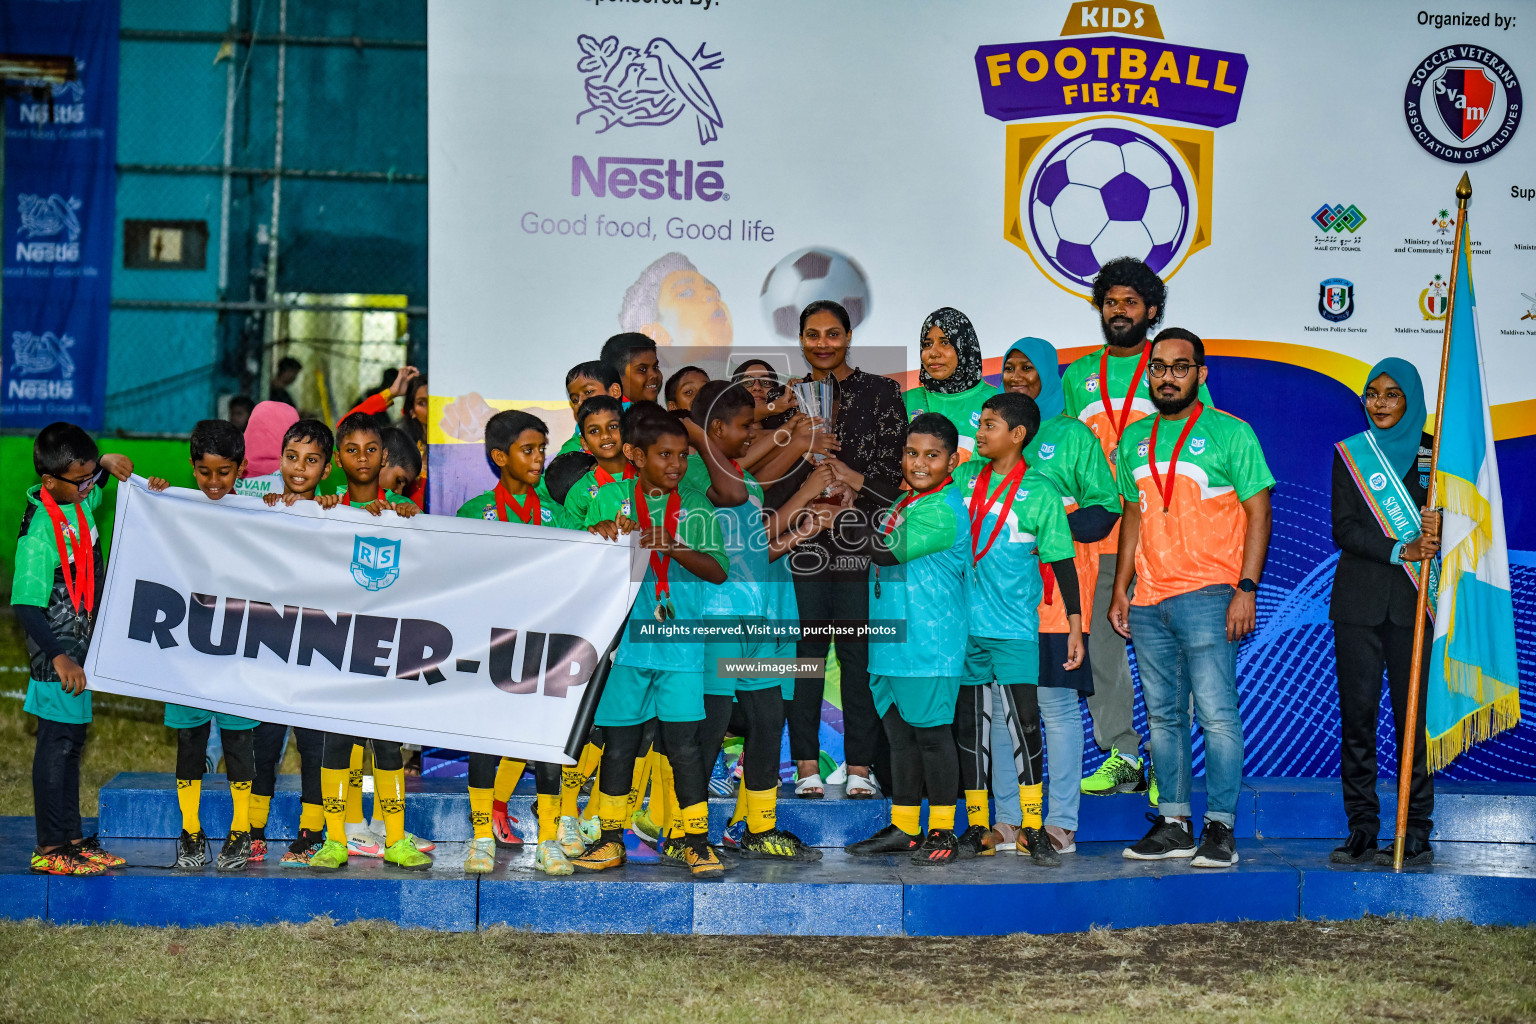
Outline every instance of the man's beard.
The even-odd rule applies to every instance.
[[[1117,328],[1112,326],[1110,321],[1101,320],[1101,329],[1107,344],[1112,347],[1124,348],[1133,347],[1145,339],[1148,327],[1148,321],[1145,317],[1140,320],[1133,320],[1128,327]]]
[[[1175,398],[1162,398],[1155,389],[1152,393],[1152,402],[1163,416],[1173,416],[1185,410],[1196,401],[1198,394],[1198,386]]]

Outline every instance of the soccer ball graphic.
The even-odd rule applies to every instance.
[[[1099,126],[1067,137],[1040,161],[1026,193],[1029,224],[1037,252],[1063,279],[1087,288],[1103,264],[1116,257],[1129,256],[1143,260],[1155,272],[1162,273],[1182,250],[1191,219],[1190,189],[1181,167],[1159,142],[1128,128]]]
[[[870,288],[864,272],[854,259],[837,250],[820,246],[800,249],[784,257],[770,270],[763,283],[760,295],[764,315],[774,332],[785,339],[796,339],[799,333],[799,314],[804,307],[814,301],[828,299],[838,302],[847,309],[852,327],[856,329],[870,313]]]

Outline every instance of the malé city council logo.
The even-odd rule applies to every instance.
[[[1367,218],[1359,208],[1353,204],[1346,207],[1341,204],[1331,206],[1325,203],[1312,216],[1312,222],[1325,233],[1352,234],[1358,233]]]
[[[1453,163],[1478,162],[1494,155],[1514,137],[1522,111],[1521,86],[1512,68],[1498,55],[1480,46],[1459,44],[1437,50],[1419,62],[1410,76],[1405,93],[1405,117],[1410,130],[1422,148],[1441,159]]]
[[[589,35],[579,35],[577,43],[582,53],[576,68],[585,75],[584,88],[589,106],[577,114],[577,122],[594,124],[598,135],[614,127],[665,126],[689,111],[693,114],[701,146],[716,140],[724,121],[701,73],[720,68],[724,62],[720,52],[707,53],[702,42],[690,59],[667,38],[652,38],[643,51],[633,46],[621,45],[617,35],[599,40]]]
[[[355,535],[354,552],[350,568],[354,580],[363,588],[370,591],[378,591],[389,587],[398,577],[400,569],[400,554],[401,542],[380,538]]]
[[[1318,311],[1327,320],[1337,322],[1347,319],[1354,313],[1353,283],[1347,279],[1334,278],[1325,280],[1320,283]]]

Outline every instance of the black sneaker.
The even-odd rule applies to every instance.
[[[1049,837],[1042,828],[1027,827],[1020,830],[1019,841],[1027,846],[1033,864],[1042,867],[1061,867],[1061,859]]]
[[[247,830],[239,832],[231,832],[224,844],[216,862],[216,868],[220,871],[233,871],[245,868],[250,857],[252,846],[252,836]]]
[[[924,866],[947,866],[959,859],[959,850],[957,837],[951,829],[930,829],[919,847],[909,857],[914,864]]]
[[[788,831],[776,828],[763,833],[755,833],[749,830],[743,833],[736,847],[737,854],[743,859],[755,859],[806,862],[820,861],[823,855],[821,850],[806,845],[799,837]]]
[[[323,829],[315,830],[300,828],[297,836],[280,859],[280,867],[286,868],[297,867],[307,867],[311,856],[315,852],[324,844],[325,837]]]
[[[922,841],[920,836],[906,833],[891,823],[869,838],[852,844],[845,847],[845,852],[853,856],[876,856],[899,853],[910,852],[917,849]]]
[[[1434,852],[1427,839],[1409,834],[1405,839],[1403,867],[1418,867],[1431,865],[1434,860]],[[1394,851],[1392,844],[1376,850],[1374,858],[1376,866],[1392,867]]]
[[[1188,858],[1193,856],[1196,846],[1191,828],[1188,822],[1147,813],[1146,818],[1153,823],[1146,835],[1134,845],[1122,850],[1123,858],[1139,860],[1158,860],[1172,858]]]
[[[1374,835],[1359,831],[1352,831],[1344,844],[1331,851],[1329,859],[1331,863],[1342,864],[1358,864],[1372,862],[1377,851],[1378,841]]]
[[[997,838],[990,828],[972,824],[957,838],[959,859],[968,859],[980,856],[994,856],[996,852],[993,844]]]
[[[197,870],[206,867],[208,863],[207,839],[204,832],[190,833],[183,829],[177,842],[177,852],[174,867],[180,869]]]
[[[1239,861],[1234,833],[1231,827],[1221,822],[1207,819],[1204,823],[1200,844],[1191,863],[1192,868],[1224,868],[1236,865]]]

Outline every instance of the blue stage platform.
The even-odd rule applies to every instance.
[[[476,878],[461,873],[469,809],[459,780],[411,780],[407,826],[440,842],[432,871],[411,874],[356,857],[345,871],[329,875],[278,867],[277,858],[298,814],[295,780],[284,778],[272,808],[270,861],[230,875],[170,870],[179,823],[171,777],[124,774],[102,790],[100,833],[130,864],[111,875],[84,879],[50,878],[28,874],[25,855],[33,840],[31,818],[0,819],[0,917],[179,925],[380,918],[411,926],[463,931],[497,924],[538,931],[896,935],[1040,933],[1211,921],[1357,918],[1367,913],[1466,919],[1481,924],[1536,924],[1536,786],[1442,783],[1437,794],[1436,864],[1395,874],[1379,868],[1331,866],[1327,855],[1345,831],[1337,783],[1324,780],[1249,780],[1238,818],[1240,864],[1228,871],[1199,871],[1186,862],[1138,863],[1121,858],[1123,844],[1145,832],[1147,805],[1138,795],[1084,799],[1078,852],[1050,871],[1008,852],[939,869],[915,866],[903,858],[849,859],[838,847],[885,824],[885,802],[844,800],[800,801],[785,790],[780,823],[828,852],[818,865],[740,863],[722,879],[700,882],[642,852],[623,870],[553,879],[533,871],[530,851],[499,855],[496,872]],[[218,776],[205,780],[203,822],[212,834],[228,822],[227,788]],[[527,828],[532,794],[519,792],[512,803]],[[731,802],[714,801],[711,818],[722,825]],[[1383,785],[1383,818],[1390,822],[1394,793]]]

